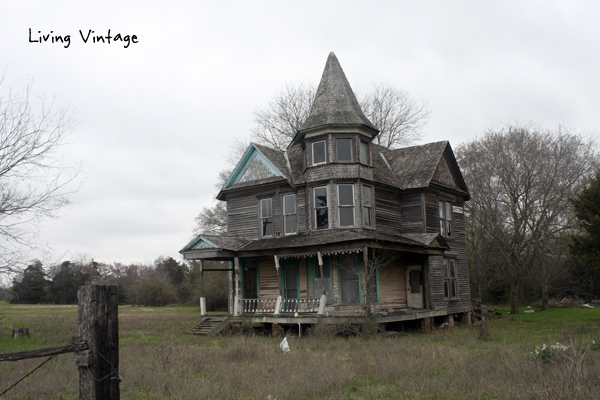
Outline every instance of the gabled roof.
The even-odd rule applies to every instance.
[[[222,189],[217,198],[221,198],[221,193],[229,189],[252,186],[258,183],[271,182],[283,180],[290,180],[290,170],[287,165],[283,152],[260,145],[251,143],[240,160],[236,165]]]
[[[229,250],[233,251],[249,242],[250,240],[246,238],[211,235],[198,235],[179,251],[181,253],[193,250],[206,249]]]
[[[424,188],[428,187],[433,183],[453,189],[468,193],[468,190],[461,173],[448,141],[438,142],[392,150],[379,146],[374,146],[374,150],[382,153],[390,166],[394,175],[398,180],[401,189],[407,189]],[[442,167],[452,176],[446,179],[434,182],[434,176],[441,176],[444,174],[439,172]],[[446,182],[454,182],[450,185]]]

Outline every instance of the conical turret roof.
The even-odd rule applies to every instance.
[[[364,114],[354,94],[337,58],[332,51],[328,57],[322,77],[309,115],[301,130],[332,124],[337,125],[365,125],[377,131],[377,129]]]

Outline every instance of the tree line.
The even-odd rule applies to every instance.
[[[125,265],[117,262],[112,264],[100,263],[93,260],[67,261],[51,265],[46,269],[38,259],[31,262],[23,272],[13,280],[9,293],[12,303],[37,304],[43,303],[60,304],[77,304],[77,288],[89,283],[98,283],[115,284],[119,286],[119,304],[127,304],[149,306],[161,306],[177,304],[198,304],[201,273],[199,264],[194,262],[180,262],[170,257],[159,257],[150,265],[137,264]],[[204,274],[204,285],[208,310],[223,310],[227,308],[229,291],[228,276],[226,272],[211,271]],[[204,266],[215,269],[229,268],[228,263],[208,262]]]

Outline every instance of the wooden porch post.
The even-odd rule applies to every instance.
[[[206,305],[204,291],[204,276],[203,259],[200,259],[200,270],[201,274],[200,279],[201,277],[201,287],[200,306],[201,316],[205,316],[206,314]]]
[[[234,261],[234,267],[235,287],[234,308],[234,314],[235,316],[239,315],[239,275],[240,271],[239,264],[239,258],[235,256]]]
[[[277,255],[274,255],[274,258],[277,274],[278,288],[279,292],[279,296],[282,296],[282,292],[281,277],[280,267],[279,260]]]
[[[326,289],[323,272],[323,263],[322,256],[320,251],[318,251],[317,254],[320,271],[321,280],[322,284],[322,294],[325,295],[326,295]]]

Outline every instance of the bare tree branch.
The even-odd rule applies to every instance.
[[[53,101],[47,104],[42,98],[39,112],[34,112],[31,108],[31,86],[27,86],[23,94],[16,94],[11,90],[0,96],[0,274],[19,270],[22,265],[18,260],[23,248],[30,248],[35,245],[33,240],[37,233],[37,225],[42,218],[55,216],[56,212],[68,203],[68,195],[76,191],[72,184],[79,171],[64,165],[58,151],[64,145],[74,126],[73,111],[68,108],[57,109]]]

